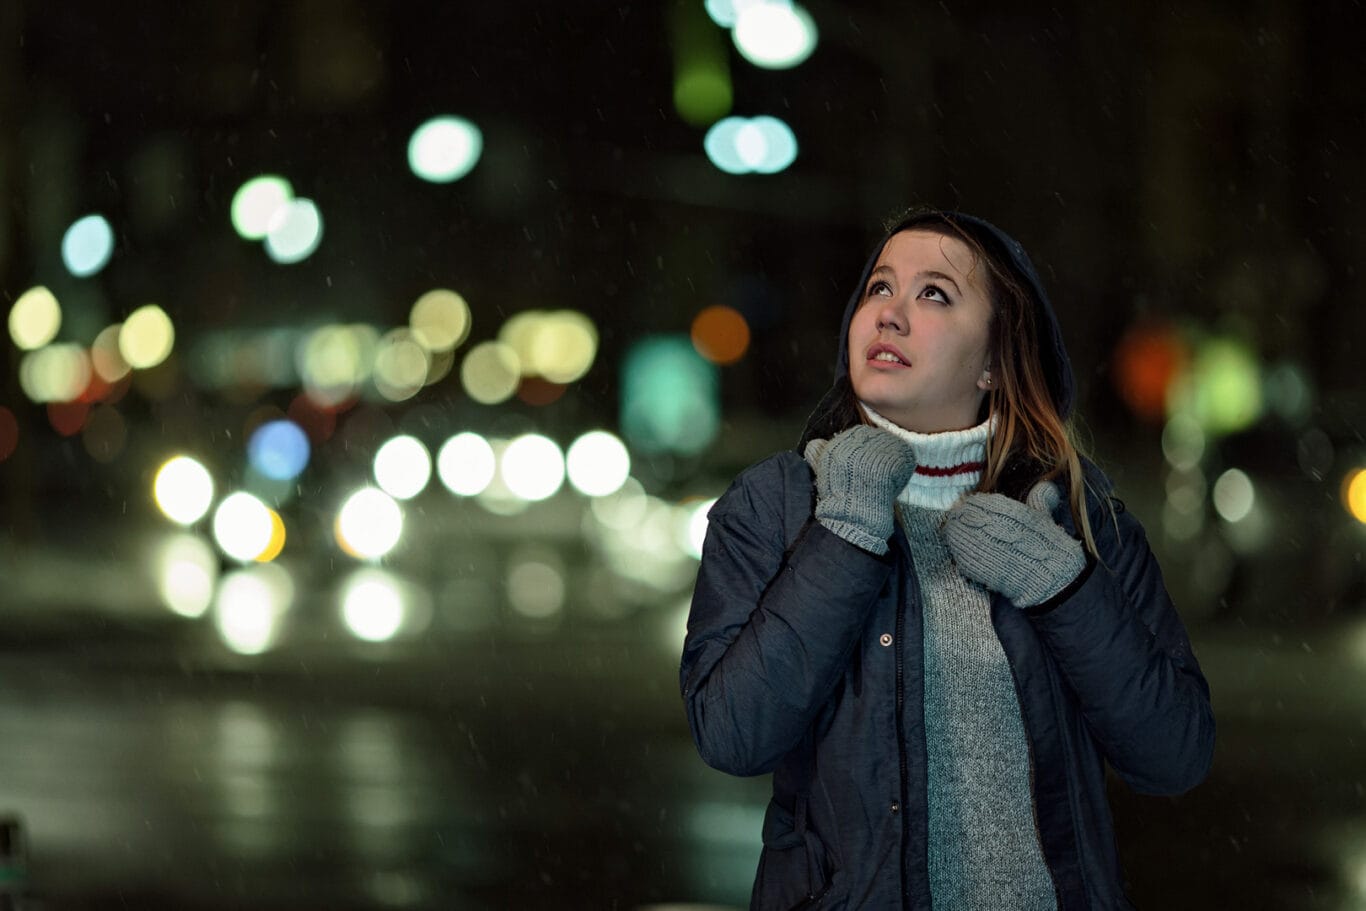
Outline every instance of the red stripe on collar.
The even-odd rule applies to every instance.
[[[944,467],[917,465],[914,473],[934,477],[945,477],[982,471],[984,467],[984,461],[962,463],[957,465]]]

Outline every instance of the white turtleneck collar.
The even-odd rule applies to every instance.
[[[981,478],[985,462],[986,442],[991,431],[991,419],[967,429],[934,433],[921,433],[907,430],[878,414],[865,403],[860,403],[873,424],[892,433],[907,442],[916,454],[917,469],[897,499],[901,503],[909,506],[940,510],[948,509],[961,495],[975,489]]]

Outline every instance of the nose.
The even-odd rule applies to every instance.
[[[905,311],[896,298],[889,298],[881,306],[876,315],[876,327],[878,331],[888,330],[901,334],[905,334],[908,326],[908,318]]]

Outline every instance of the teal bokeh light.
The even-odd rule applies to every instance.
[[[699,355],[686,335],[644,337],[632,346],[623,360],[621,428],[628,441],[642,452],[668,452],[694,454],[706,448],[716,436],[720,419],[718,369]]]
[[[79,219],[68,228],[62,240],[62,258],[67,269],[76,277],[86,277],[98,273],[108,262],[113,252],[114,236],[109,222],[102,215],[92,214]]]
[[[483,147],[483,136],[479,128],[469,120],[454,116],[444,116],[431,119],[419,126],[411,136],[408,148],[409,165],[415,175],[430,182],[447,183],[460,179],[469,173],[479,161]]]

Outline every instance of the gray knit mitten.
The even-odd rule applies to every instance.
[[[946,511],[943,526],[945,540],[959,569],[968,578],[1003,595],[1019,607],[1037,606],[1058,594],[1078,577],[1087,563],[1081,543],[1067,534],[1051,517],[1051,508],[1060,501],[1056,487],[1049,482],[1042,482],[1029,493],[1026,504],[997,493],[971,493]]]
[[[886,554],[895,521],[895,500],[914,472],[916,465],[915,453],[907,443],[885,430],[861,424],[842,431],[829,440],[821,439],[810,441],[803,455],[814,471],[817,497],[814,516],[826,528],[853,544],[876,554]]]

